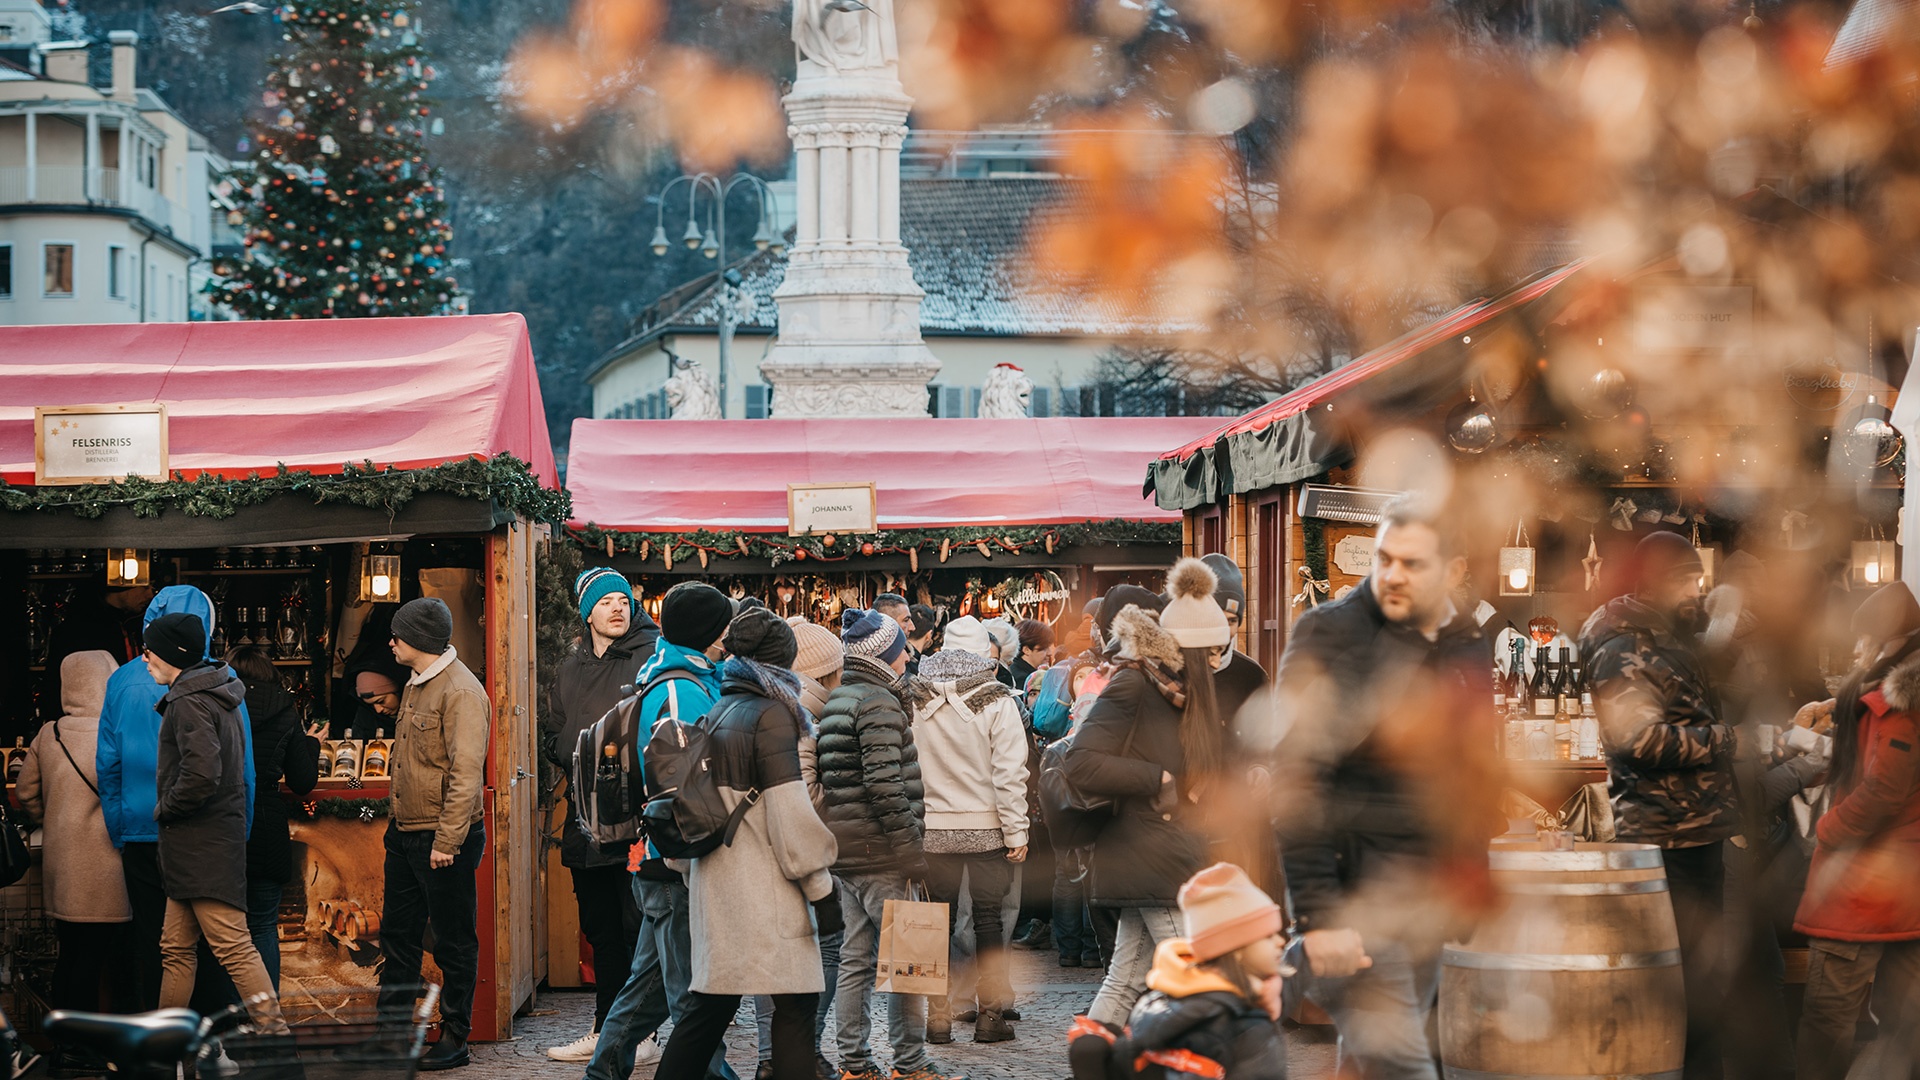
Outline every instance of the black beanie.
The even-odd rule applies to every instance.
[[[759,663],[780,667],[790,667],[797,656],[797,641],[793,630],[786,622],[764,607],[754,607],[742,611],[728,625],[723,644],[730,654]]]
[[[665,593],[660,606],[660,626],[662,637],[676,646],[695,651],[704,651],[723,636],[734,614],[733,602],[717,589],[707,583],[690,581],[676,584]]]
[[[170,666],[183,670],[194,667],[204,659],[207,642],[206,626],[197,615],[186,613],[172,613],[158,617],[144,628],[144,648]]]
[[[1099,633],[1101,642],[1108,645],[1112,644],[1111,626],[1115,618],[1127,606],[1137,606],[1145,611],[1158,614],[1165,606],[1168,598],[1136,585],[1122,584],[1114,586],[1101,600],[1095,619],[1095,626]]]
[[[1675,532],[1662,530],[1651,533],[1636,544],[1633,560],[1635,590],[1644,590],[1672,573],[1688,571],[1698,575],[1703,569],[1701,558],[1689,539]]]
[[[1202,556],[1202,562],[1216,574],[1217,586],[1212,596],[1223,612],[1232,618],[1244,618],[1246,605],[1246,593],[1243,574],[1232,559],[1223,554],[1214,553]]]
[[[391,627],[392,635],[414,649],[433,655],[444,653],[450,642],[452,630],[452,618],[450,610],[444,602],[434,597],[422,597],[408,602],[400,607],[393,617]]]

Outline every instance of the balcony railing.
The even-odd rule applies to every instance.
[[[80,166],[40,166],[31,170],[24,167],[0,167],[0,205],[44,203],[70,205],[89,203],[134,210],[161,228],[174,230],[176,207],[157,191],[137,183],[129,184],[126,198],[122,200],[120,171],[116,168],[88,168]],[[90,173],[92,198],[88,197]]]

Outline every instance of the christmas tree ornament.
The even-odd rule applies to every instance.
[[[1447,416],[1445,426],[1447,440],[1456,451],[1470,455],[1478,455],[1493,447],[1499,438],[1497,421],[1490,409],[1470,393],[1467,401],[1454,408]]]
[[[1617,368],[1601,368],[1588,378],[1580,390],[1578,406],[1583,415],[1592,420],[1610,420],[1619,416],[1631,407],[1634,397],[1634,389],[1628,377]]]

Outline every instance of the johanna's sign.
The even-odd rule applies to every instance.
[[[789,535],[803,536],[821,533],[871,533],[877,531],[877,497],[875,482],[855,483],[788,485]]]
[[[113,482],[135,476],[156,481],[168,479],[168,420],[164,403],[135,403],[131,404],[35,407],[36,486],[72,485]]]

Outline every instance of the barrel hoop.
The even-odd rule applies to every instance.
[[[1448,947],[1443,950],[1443,964],[1458,968],[1536,971],[1602,971],[1670,967],[1677,967],[1680,963],[1680,953],[1678,949],[1639,953],[1597,954],[1515,954],[1485,953]]]
[[[1665,877],[1640,881],[1575,883],[1518,883],[1501,885],[1500,892],[1511,895],[1536,896],[1582,896],[1662,893],[1670,890]]]
[[[1491,850],[1489,856],[1491,869],[1498,871],[1584,871],[1663,868],[1664,864],[1660,848],[1647,847],[1626,850],[1557,852]]]
[[[1566,1075],[1496,1073],[1465,1069],[1443,1064],[1442,1068],[1444,1080],[1681,1080],[1682,1070],[1666,1071],[1648,1074],[1609,1074],[1604,1076],[1584,1074],[1578,1077]]]

